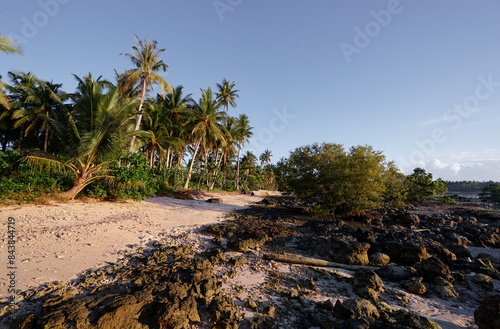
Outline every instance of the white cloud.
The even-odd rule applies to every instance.
[[[425,164],[424,169],[428,172],[432,173],[434,178],[441,178],[445,180],[456,181],[468,180],[483,181],[487,181],[491,180],[496,181],[500,181],[500,160],[481,160],[462,162],[445,163],[437,159],[433,159]]]

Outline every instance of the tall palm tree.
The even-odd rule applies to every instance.
[[[158,153],[160,160],[164,158],[166,150],[172,148],[178,149],[182,143],[183,146],[183,141],[179,138],[171,135],[172,123],[168,114],[160,104],[159,104],[152,101],[148,103],[149,112],[146,112],[141,126],[142,130],[149,134],[142,138],[145,142],[146,149],[149,154],[150,163],[150,167],[152,167]]]
[[[231,81],[227,81],[226,79],[223,79],[221,84],[217,83],[218,92],[217,95],[217,99],[219,103],[223,106],[227,114],[228,110],[228,106],[230,105],[234,108],[236,107],[235,98],[239,98],[239,94],[236,94],[240,91],[233,88],[235,88],[235,83]]]
[[[201,90],[202,95],[198,103],[195,103],[190,116],[190,132],[191,140],[194,145],[193,155],[189,166],[187,178],[184,187],[186,190],[189,186],[189,182],[191,178],[193,166],[200,147],[206,148],[209,147],[208,142],[215,140],[224,141],[224,128],[221,122],[222,122],[225,116],[224,113],[219,110],[220,104],[214,99],[213,94],[210,88],[206,90]]]
[[[150,42],[147,38],[144,40],[140,40],[135,34],[135,44],[132,48],[132,53],[127,53],[123,54],[130,59],[135,66],[135,68],[127,71],[120,76],[120,80],[125,81],[129,84],[138,84],[140,95],[140,103],[136,120],[134,131],[139,130],[140,124],[142,119],[143,113],[142,109],[146,98],[146,96],[151,89],[153,84],[159,84],[162,94],[165,89],[170,93],[173,91],[172,86],[163,79],[157,72],[161,71],[166,72],[168,67],[159,57],[165,50],[164,48],[160,49],[157,48],[157,41]],[[135,139],[135,134],[131,139],[129,148],[129,152],[133,151]]]
[[[99,179],[113,179],[107,172],[108,165],[117,158],[123,146],[132,134],[138,134],[142,132],[126,133],[124,128],[133,117],[133,112],[138,103],[134,100],[123,99],[118,88],[115,88],[100,97],[96,103],[98,107],[86,106],[84,101],[76,105],[73,111],[66,110],[66,119],[60,132],[71,153],[66,157],[56,157],[41,151],[28,153],[26,160],[34,165],[56,171],[71,170],[75,176],[73,186],[70,190],[60,193],[60,197],[73,199],[84,187]],[[75,121],[75,117],[92,117],[92,120]]]
[[[23,95],[14,103],[15,105],[12,115],[12,119],[17,119],[14,123],[14,128],[21,126],[25,126],[24,132],[25,136],[38,127],[44,135],[43,151],[47,153],[50,128],[53,122],[55,122],[56,118],[61,112],[59,101],[53,98],[56,96],[59,98],[64,98],[63,94],[60,90],[62,84],[55,84],[51,82],[44,82],[29,73],[21,77],[18,86],[22,91]]]
[[[272,152],[268,149],[267,149],[260,155],[259,159],[261,162],[261,168],[262,168],[270,162],[270,159],[272,155]]]
[[[244,143],[249,141],[249,138],[253,135],[252,128],[249,124],[249,120],[248,116],[244,114],[240,114],[236,122],[236,138],[238,142],[237,166],[237,170],[235,182],[235,188],[239,190],[239,183],[240,161],[240,154],[241,148]]]
[[[182,159],[189,142],[187,124],[191,110],[194,104],[191,94],[183,95],[183,86],[179,85],[173,89],[172,93],[168,93],[165,98],[157,97],[157,102],[162,105],[166,112],[166,119],[170,120],[171,125],[168,136],[177,138],[179,141],[183,141],[183,143],[176,143],[167,148],[167,167],[171,165],[173,161],[174,155],[177,157],[177,162],[176,166],[180,166],[182,163]]]

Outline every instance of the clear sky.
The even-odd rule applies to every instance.
[[[224,78],[234,81],[240,91],[236,109],[230,109],[231,114],[247,113],[254,128],[254,137],[246,148],[258,155],[267,148],[272,150],[274,163],[297,147],[317,142],[341,143],[347,147],[368,144],[381,151],[407,173],[419,166],[446,180],[500,180],[500,19],[500,0],[355,0],[189,0],[179,1],[141,0],[17,0],[0,3],[0,31],[3,36],[11,36],[24,47],[24,56],[1,55],[0,73],[5,79],[8,71],[30,71],[43,79],[63,84],[63,91],[72,92],[76,86],[72,73],[82,76],[88,73],[113,80],[117,73],[133,67],[121,53],[130,52],[135,36],[158,41],[159,46],[166,49],[161,58],[171,67],[164,77],[173,86],[180,85],[197,100],[201,88],[213,87]]]

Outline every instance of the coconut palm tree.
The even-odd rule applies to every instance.
[[[236,137],[235,137],[238,142],[237,166],[237,170],[235,182],[235,188],[239,190],[239,183],[240,161],[240,156],[241,148],[244,143],[249,141],[249,138],[253,135],[252,128],[249,124],[249,120],[248,116],[244,114],[240,114],[236,122]]]
[[[217,83],[218,92],[217,95],[217,100],[224,108],[227,114],[228,110],[228,106],[230,105],[234,108],[236,107],[235,98],[239,98],[238,94],[239,90],[235,90],[235,83],[231,81],[227,81],[226,79],[223,79],[221,84]]]
[[[11,100],[11,111],[10,116],[14,120],[13,127],[17,128],[21,127],[21,134],[18,145],[18,149],[20,149],[24,137],[31,136],[31,147],[40,147],[39,141],[40,139],[39,132],[43,134],[43,150],[47,153],[49,138],[49,134],[57,118],[62,112],[61,106],[56,98],[65,99],[68,97],[60,91],[61,84],[55,84],[51,82],[44,82],[31,73],[18,73],[8,72],[13,83],[9,87]]]
[[[265,165],[269,164],[271,156],[272,156],[272,152],[268,149],[267,149],[260,155],[259,159],[261,162],[261,167],[262,169]]]
[[[166,112],[166,119],[170,120],[171,126],[169,132],[169,136],[183,142],[184,143],[176,143],[167,148],[167,167],[171,166],[175,154],[177,157],[177,166],[180,166],[189,140],[188,135],[187,122],[193,106],[194,102],[191,97],[191,94],[183,95],[183,86],[179,85],[173,89],[173,93],[168,93],[165,98],[157,97],[157,102],[162,105],[162,106]]]
[[[172,136],[171,132],[172,128],[172,123],[165,108],[164,108],[159,104],[152,101],[147,104],[149,111],[145,112],[145,113],[141,127],[143,131],[149,133],[141,139],[145,142],[146,149],[149,154],[150,163],[150,167],[152,167],[157,155],[159,155],[159,160],[165,159],[165,151],[171,148],[176,149],[185,144],[183,142],[179,137]]]
[[[189,186],[189,182],[191,178],[193,166],[200,147],[206,149],[210,147],[209,142],[215,140],[224,141],[224,127],[221,123],[225,117],[224,112],[219,110],[220,104],[214,99],[213,94],[210,88],[206,90],[201,90],[202,95],[199,101],[193,106],[189,121],[190,140],[194,144],[193,155],[189,166],[187,178],[184,187],[186,190]]]
[[[26,160],[36,166],[43,167],[56,171],[71,170],[75,176],[73,186],[70,190],[60,193],[60,197],[72,199],[86,186],[97,180],[106,178],[111,180],[113,178],[107,172],[109,164],[117,159],[122,147],[130,137],[131,134],[138,134],[142,132],[126,133],[127,123],[133,120],[134,109],[137,105],[137,101],[122,98],[119,89],[116,88],[101,96],[89,97],[97,106],[88,106],[89,102],[76,102],[75,108],[71,111],[65,108],[66,119],[61,125],[60,136],[68,146],[69,153],[63,158],[55,156],[39,151],[31,152],[26,156]],[[74,118],[83,118],[85,117],[93,119],[78,121]]]
[[[173,91],[172,86],[163,79],[157,72],[161,71],[166,72],[169,68],[163,61],[159,59],[161,53],[166,50],[157,48],[157,41],[150,42],[147,38],[141,41],[135,34],[135,44],[132,48],[132,53],[128,53],[122,54],[131,59],[136,68],[127,71],[121,75],[120,80],[126,84],[133,85],[137,84],[140,92],[140,101],[134,131],[139,130],[140,124],[142,119],[143,113],[142,109],[147,95],[152,88],[152,84],[159,84],[162,95],[164,90],[170,93]],[[130,140],[129,152],[133,151],[135,139],[135,135]]]
[[[55,84],[51,82],[43,82],[36,77],[31,75],[25,79],[21,79],[24,83],[20,86],[25,94],[21,101],[14,102],[15,106],[12,115],[12,119],[15,119],[14,128],[25,126],[24,132],[25,136],[39,127],[44,136],[43,150],[47,153],[48,147],[50,128],[62,111],[59,101],[53,98],[55,96],[60,99],[66,99],[60,89],[63,84]]]

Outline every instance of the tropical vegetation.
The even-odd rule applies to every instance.
[[[280,160],[276,167],[276,179],[280,189],[292,192],[300,198],[317,205],[316,209],[319,213],[338,214],[347,214],[358,213],[368,209],[379,208],[384,205],[395,206],[401,206],[406,201],[422,201],[441,196],[446,192],[443,180],[432,180],[432,175],[426,173],[424,169],[417,168],[412,175],[406,176],[401,174],[392,162],[388,162],[382,152],[375,150],[370,146],[356,146],[347,150],[340,144],[325,143],[315,144],[300,147],[291,152],[289,157]]]
[[[245,149],[254,133],[249,116],[243,113],[231,115],[240,93],[234,81],[224,79],[213,87],[200,88],[198,97],[186,92],[181,84],[173,88],[160,74],[169,69],[161,57],[165,51],[156,42],[136,37],[131,53],[122,54],[132,62],[132,68],[116,75],[114,82],[88,74],[82,77],[74,75],[78,85],[73,92],[63,91],[63,84],[39,79],[33,72],[8,72],[9,83],[2,83],[0,103],[0,199],[4,202],[27,202],[32,199],[51,197],[72,199],[80,195],[103,198],[140,200],[149,195],[170,195],[174,190],[195,188],[245,191],[260,189],[278,189],[293,192],[299,197],[317,203],[319,207],[333,213],[356,212],[385,205],[401,205],[405,201],[423,201],[441,195],[445,189],[443,180],[432,180],[432,175],[419,168],[411,175],[405,176],[380,152],[369,146],[357,146],[346,150],[339,144],[315,144],[298,148],[275,165],[271,164],[272,151],[266,148],[260,155]],[[9,54],[20,53],[20,49],[9,39],[0,39],[0,51]],[[159,93],[153,94],[155,84]]]
[[[8,72],[9,84],[4,84],[3,102],[0,106],[0,139],[2,164],[11,174],[3,176],[15,179],[23,169],[51,176],[50,191],[54,197],[73,198],[80,194],[104,198],[128,198],[139,199],[159,193],[169,193],[175,189],[201,188],[234,190],[243,189],[275,188],[274,175],[270,161],[271,154],[269,150],[260,156],[261,165],[257,165],[258,156],[242,150],[252,134],[249,117],[244,114],[232,117],[230,108],[235,108],[239,92],[234,81],[223,79],[213,90],[210,86],[201,90],[197,100],[190,94],[185,93],[182,84],[173,88],[160,74],[169,68],[161,57],[165,49],[159,48],[156,41],[142,40],[135,36],[135,42],[130,53],[123,53],[131,62],[134,67],[116,76],[115,83],[89,74],[83,77],[74,76],[78,84],[74,92],[64,92],[62,84],[41,80],[33,72]],[[9,53],[17,53],[18,47],[2,39],[0,50]],[[160,86],[158,94],[152,95],[154,85]],[[4,179],[3,184],[11,185],[13,181]],[[3,199],[14,198],[10,194]]]

